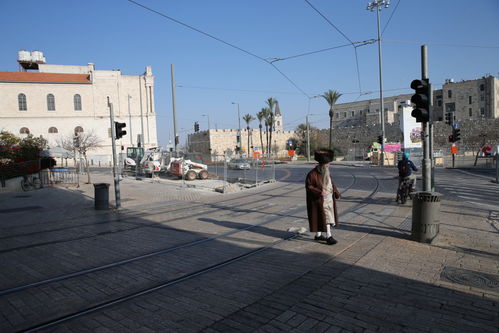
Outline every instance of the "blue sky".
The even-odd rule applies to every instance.
[[[126,0],[90,0],[82,1],[64,0],[32,1],[2,0],[0,4],[2,49],[0,60],[0,71],[18,71],[16,57],[19,50],[42,50],[50,64],[81,65],[93,62],[98,70],[120,69],[126,75],[141,75],[146,65],[151,65],[156,78],[155,87],[159,141],[163,146],[173,137],[170,68],[170,63],[175,65],[177,114],[182,143],[197,120],[202,130],[207,128],[207,114],[212,128],[237,128],[237,106],[230,103],[239,102],[241,116],[248,113],[254,115],[264,107],[267,97],[275,97],[279,102],[286,130],[305,122],[310,97],[334,89],[344,94],[337,103],[378,97],[379,81],[377,44],[357,47],[358,71],[353,46],[348,46],[321,53],[274,62],[275,66],[294,82],[296,87],[262,59],[281,58],[377,38],[376,13],[365,10],[368,1],[352,0],[308,0],[311,4],[341,31],[343,36],[323,18],[304,0],[189,0],[176,1],[141,0],[137,2],[254,54],[250,55],[164,18]],[[392,0],[390,6],[381,11],[384,89],[386,96],[412,92],[408,88],[411,80],[420,77],[420,45],[428,44],[430,81],[438,88],[448,77],[457,80],[470,80],[489,74],[499,76],[499,0]],[[312,117],[314,126],[325,129],[328,125],[328,104],[322,99],[310,99],[310,113],[319,115]]]

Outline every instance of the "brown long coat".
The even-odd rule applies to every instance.
[[[321,174],[317,166],[307,174],[305,188],[306,186],[306,193],[307,209],[310,231],[313,232],[326,232],[326,218],[323,206],[324,200],[322,194],[322,187],[323,187]],[[331,179],[333,188],[334,217],[336,222],[335,227],[337,227],[339,223],[337,212],[336,200],[340,198],[340,193]]]

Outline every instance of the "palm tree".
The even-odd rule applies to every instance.
[[[257,113],[257,118],[259,121],[259,129],[261,146],[261,150],[263,153],[263,147],[262,130],[262,122],[265,118],[265,108],[262,108],[260,112]]]
[[[262,108],[264,124],[265,124],[266,143],[266,149],[261,151],[265,153],[263,154],[267,154],[269,145],[269,135],[268,137],[269,131],[268,133],[269,127],[270,110],[267,106],[266,108]]]
[[[273,111],[275,106],[277,102],[277,100],[272,97],[271,97],[267,99],[266,102],[270,111],[269,116],[269,139],[268,152],[269,156],[270,156],[272,141],[272,133],[274,122],[274,115]]]
[[[333,148],[332,147],[332,137],[333,117],[334,113],[333,109],[333,105],[335,104],[342,94],[338,93],[337,91],[329,89],[328,91],[321,95],[328,103],[330,107],[329,112],[330,121],[329,132],[329,149]]]
[[[248,142],[247,149],[247,153],[248,159],[250,156],[250,127],[249,125],[251,121],[255,120],[255,119],[251,114],[247,114],[243,116],[243,120],[246,122],[247,128],[247,134]]]

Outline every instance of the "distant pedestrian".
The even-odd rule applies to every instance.
[[[329,169],[329,164],[333,159],[334,155],[333,151],[326,149],[320,149],[315,151],[314,158],[319,164],[309,172],[306,178],[306,190],[307,210],[310,232],[316,232],[314,240],[321,241],[325,241],[329,246],[338,242],[332,237],[331,226],[337,227],[339,222],[337,213],[336,202],[341,196],[330,176]]]

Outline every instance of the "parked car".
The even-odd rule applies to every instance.
[[[243,159],[232,159],[227,164],[229,169],[235,169],[242,170],[246,169],[249,170],[250,168],[250,163],[247,161]]]

